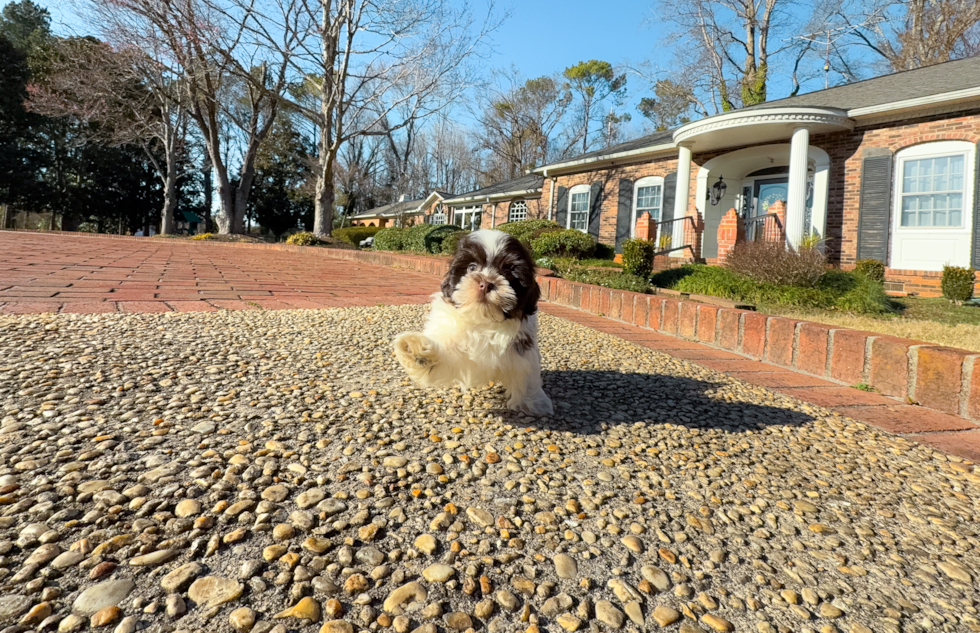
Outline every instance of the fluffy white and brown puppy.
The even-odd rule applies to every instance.
[[[493,381],[505,385],[508,393],[508,408],[536,415],[553,414],[552,402],[542,389],[540,352],[538,346],[537,307],[540,291],[535,278],[534,262],[524,246],[515,238],[504,232],[484,229],[473,232],[461,240],[441,287],[441,292],[434,294],[429,317],[423,332],[405,332],[395,338],[394,347],[396,357],[414,381],[421,386],[443,388],[458,385],[465,389],[479,387]]]

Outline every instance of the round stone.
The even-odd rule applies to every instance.
[[[455,575],[455,571],[451,566],[439,563],[428,566],[422,573],[423,577],[430,582],[446,582]]]
[[[577,562],[569,556],[565,554],[557,554],[553,560],[556,572],[559,578],[566,579],[575,579],[578,574]]]
[[[72,611],[78,614],[89,616],[108,606],[117,606],[137,586],[132,579],[123,579],[103,582],[87,588],[76,598],[72,606]]]
[[[208,576],[194,581],[189,588],[188,595],[192,601],[200,605],[212,607],[229,602],[238,598],[242,595],[244,588],[242,584],[232,579],[215,576]]]
[[[233,610],[229,616],[229,624],[236,630],[244,633],[251,630],[255,624],[256,620],[256,613],[250,608],[244,607]]]

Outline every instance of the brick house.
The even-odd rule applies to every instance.
[[[489,228],[511,217],[514,203],[525,201],[527,217],[545,217],[586,232],[621,251],[622,240],[635,235],[637,218],[646,212],[657,222],[660,251],[675,261],[696,260],[718,262],[721,221],[732,208],[749,236],[777,224],[791,246],[812,233],[824,241],[831,263],[847,268],[863,258],[885,261],[888,290],[937,295],[943,264],[980,267],[980,118],[980,56],[866,80],[712,116],[676,128],[544,166],[523,177],[447,200],[447,206],[480,205],[482,227]],[[542,178],[536,193],[530,183],[533,176]]]
[[[402,195],[397,202],[354,215],[348,218],[352,226],[409,226],[423,221],[438,224],[446,223],[448,209],[444,208],[443,203],[446,198],[451,197],[451,193],[440,191],[432,191],[425,199],[413,200],[407,200],[407,196]]]
[[[464,228],[492,228],[505,222],[549,217],[547,201],[542,202],[541,196],[543,177],[538,174],[532,173],[526,175],[456,196],[445,200],[444,204],[452,210],[452,218],[448,221]]]

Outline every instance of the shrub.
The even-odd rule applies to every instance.
[[[381,230],[381,227],[371,226],[353,226],[350,227],[334,229],[331,234],[335,238],[352,245],[356,247],[360,245],[360,242],[369,237],[375,236]]]
[[[624,273],[613,269],[601,270],[579,267],[575,267],[563,272],[561,276],[567,280],[591,284],[614,289],[645,293],[650,292],[650,284],[646,279],[637,276]]]
[[[311,232],[298,232],[291,235],[286,239],[286,243],[294,245],[310,246],[318,244],[319,240],[315,234]]]
[[[214,235],[210,232],[206,232],[204,233],[198,234],[191,237],[192,240],[211,240],[216,239]]]
[[[532,250],[535,257],[543,257],[547,256],[558,257],[571,257],[579,259],[590,257],[595,250],[596,242],[592,236],[574,229],[565,229],[546,233],[536,238],[532,243]]]
[[[442,254],[454,255],[458,247],[458,244],[461,239],[470,233],[470,231],[462,230],[457,230],[446,237],[442,240],[441,249]]]
[[[434,230],[428,232],[423,239],[423,243],[425,248],[424,252],[433,253],[441,253],[444,241],[450,238],[456,233],[460,231],[460,227],[450,224],[448,225],[437,225]]]
[[[444,236],[438,233],[448,233],[459,229],[452,225],[435,225],[422,223],[414,225],[405,230],[403,249],[419,253],[439,252],[441,246],[441,242]],[[430,237],[433,232],[437,234]],[[431,247],[436,250],[430,250]]]
[[[875,259],[864,259],[856,262],[854,272],[869,280],[880,283],[884,283],[885,271],[885,266],[883,262]]]
[[[975,272],[972,268],[967,268],[944,265],[941,281],[941,288],[944,297],[957,304],[959,304],[970,299],[973,295]]]
[[[894,311],[892,302],[885,293],[883,284],[864,277],[859,277],[856,284],[836,300],[836,307],[842,310],[866,314],[881,314]]]
[[[532,243],[536,238],[545,233],[562,230],[562,227],[556,222],[550,220],[540,219],[532,219],[505,223],[497,226],[496,228],[512,235],[520,241],[530,248]]]
[[[594,253],[594,258],[602,260],[612,260],[616,257],[615,247],[599,242],[596,246]]]
[[[387,251],[399,251],[404,249],[406,229],[393,227],[383,229],[374,235],[373,249]]]
[[[827,271],[825,255],[816,247],[801,247],[796,250],[787,249],[782,242],[764,241],[745,241],[736,245],[726,259],[726,265],[733,271],[750,277],[758,281],[775,285],[789,285],[805,287],[812,286]]]
[[[657,249],[654,241],[635,239],[628,239],[623,242],[623,254],[622,258],[623,268],[626,273],[649,279],[653,270],[654,254]]]

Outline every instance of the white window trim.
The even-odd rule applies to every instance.
[[[972,232],[972,215],[974,195],[975,170],[975,145],[967,141],[936,141],[912,146],[899,151],[896,156],[893,178],[893,198],[892,221],[893,230],[907,232],[926,232],[930,233],[943,232]],[[901,214],[904,165],[907,160],[943,157],[958,154],[964,155],[964,171],[963,208],[961,214],[963,221],[963,227],[934,226],[922,227],[902,227],[901,222]]]
[[[471,230],[469,224],[471,223],[473,214],[480,213],[481,215],[481,225],[482,223],[482,214],[483,210],[482,206],[473,206],[471,207],[464,207],[455,209],[454,214],[461,219],[461,223],[460,228],[463,230]],[[481,227],[477,226],[477,230]]]
[[[529,207],[525,198],[511,201],[508,205],[508,217],[507,221],[510,222],[517,221],[512,218],[512,214],[513,206],[519,203],[524,205],[524,220],[526,220],[529,212]]]
[[[584,193],[588,195],[587,199],[586,212],[587,216],[586,227],[583,229],[577,229],[584,233],[588,233],[588,212],[591,206],[591,186],[587,184],[581,184],[569,188],[567,195],[568,195],[566,215],[566,229],[571,229],[572,207],[572,198],[573,194]]]
[[[630,237],[634,239],[636,224],[638,218],[637,214],[638,192],[641,187],[657,186],[661,186],[660,207],[660,218],[664,217],[663,216],[664,186],[664,178],[660,176],[649,176],[637,180],[633,186],[633,195],[630,233]]]

